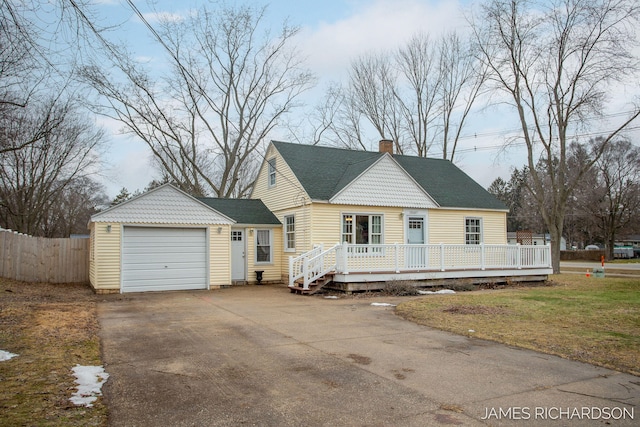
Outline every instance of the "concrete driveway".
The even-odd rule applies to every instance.
[[[640,378],[630,375],[481,340],[467,338],[416,325],[395,316],[392,307],[371,306],[372,302],[397,303],[407,298],[354,298],[328,299],[290,294],[284,286],[244,286],[212,291],[109,295],[98,305],[103,354],[110,377],[104,388],[111,426],[329,426],[538,425],[542,426],[639,425]]]

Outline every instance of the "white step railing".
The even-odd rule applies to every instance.
[[[320,246],[296,258],[290,257],[289,275],[290,279],[289,286],[294,286],[295,281],[304,277],[304,288],[308,289],[309,284],[331,271],[341,274],[358,273],[438,271],[463,270],[502,270],[547,269],[551,268],[551,245],[497,245],[481,244],[477,245],[451,244],[423,244],[356,245],[343,243],[334,246],[326,251]]]
[[[338,244],[327,250],[323,250],[323,245],[316,246],[312,250],[297,257],[289,257],[289,287],[295,286],[295,281],[303,277],[303,289],[307,290],[312,282],[332,271],[336,271],[336,260],[337,248],[341,246]]]

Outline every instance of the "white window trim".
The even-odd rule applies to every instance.
[[[273,258],[274,248],[273,229],[263,229],[255,228],[254,239],[254,246],[255,254],[254,259],[255,265],[270,265],[274,263]],[[269,238],[269,261],[258,261],[258,237],[259,231],[267,231]]]
[[[295,214],[284,215],[283,222],[284,226],[283,228],[284,248],[284,252],[296,252],[296,218]],[[293,247],[288,247],[288,240],[287,219],[289,218],[293,218],[293,230],[292,232],[293,236]]]
[[[484,242],[483,222],[483,218],[481,217],[474,216],[464,217],[464,237],[465,245],[473,246],[477,245],[473,243],[468,243],[468,239],[467,238],[470,233],[468,232],[467,225],[467,221],[470,220],[478,220],[479,222],[479,240],[478,244],[480,244]]]
[[[381,242],[379,244],[385,244],[385,217],[384,213],[376,212],[371,213],[363,212],[342,212],[340,216],[340,238],[343,243],[344,241],[344,230],[343,232],[344,218],[346,216],[352,216],[354,220],[358,216],[368,216],[370,227],[371,225],[371,220],[373,216],[379,216],[381,220],[381,232],[379,233]],[[352,235],[354,241],[355,241],[355,231],[352,226],[351,236]],[[365,243],[368,245],[373,245],[377,243]],[[363,245],[355,243],[351,243],[349,244],[358,245]],[[369,237],[370,241],[371,234],[370,232]]]
[[[423,238],[424,244],[429,244],[428,221],[429,220],[427,211],[422,210],[418,211],[413,210],[409,211],[405,210],[401,214],[403,218],[403,223],[404,231],[403,229],[405,243],[408,243],[409,223],[409,218],[421,218],[423,222]]]
[[[276,186],[276,159],[275,157],[271,159],[270,158],[267,162],[268,168],[268,178],[267,176],[268,184],[268,188],[272,188]]]

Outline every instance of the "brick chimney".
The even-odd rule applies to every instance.
[[[380,140],[379,143],[379,152],[382,153],[388,153],[392,155],[393,155],[393,140],[388,140],[384,139],[386,140]]]

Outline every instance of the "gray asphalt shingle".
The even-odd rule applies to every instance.
[[[307,145],[273,141],[272,143],[289,166],[310,197],[315,200],[328,200],[357,177],[380,158],[384,153],[341,149],[332,147]],[[507,210],[506,206],[451,162],[447,160],[398,155],[392,155],[398,163],[441,207]]]
[[[274,225],[280,225],[281,223],[277,218],[264,204],[261,200],[255,199],[235,199],[213,198],[206,198],[198,197],[197,199],[219,212],[234,220],[239,224]]]

